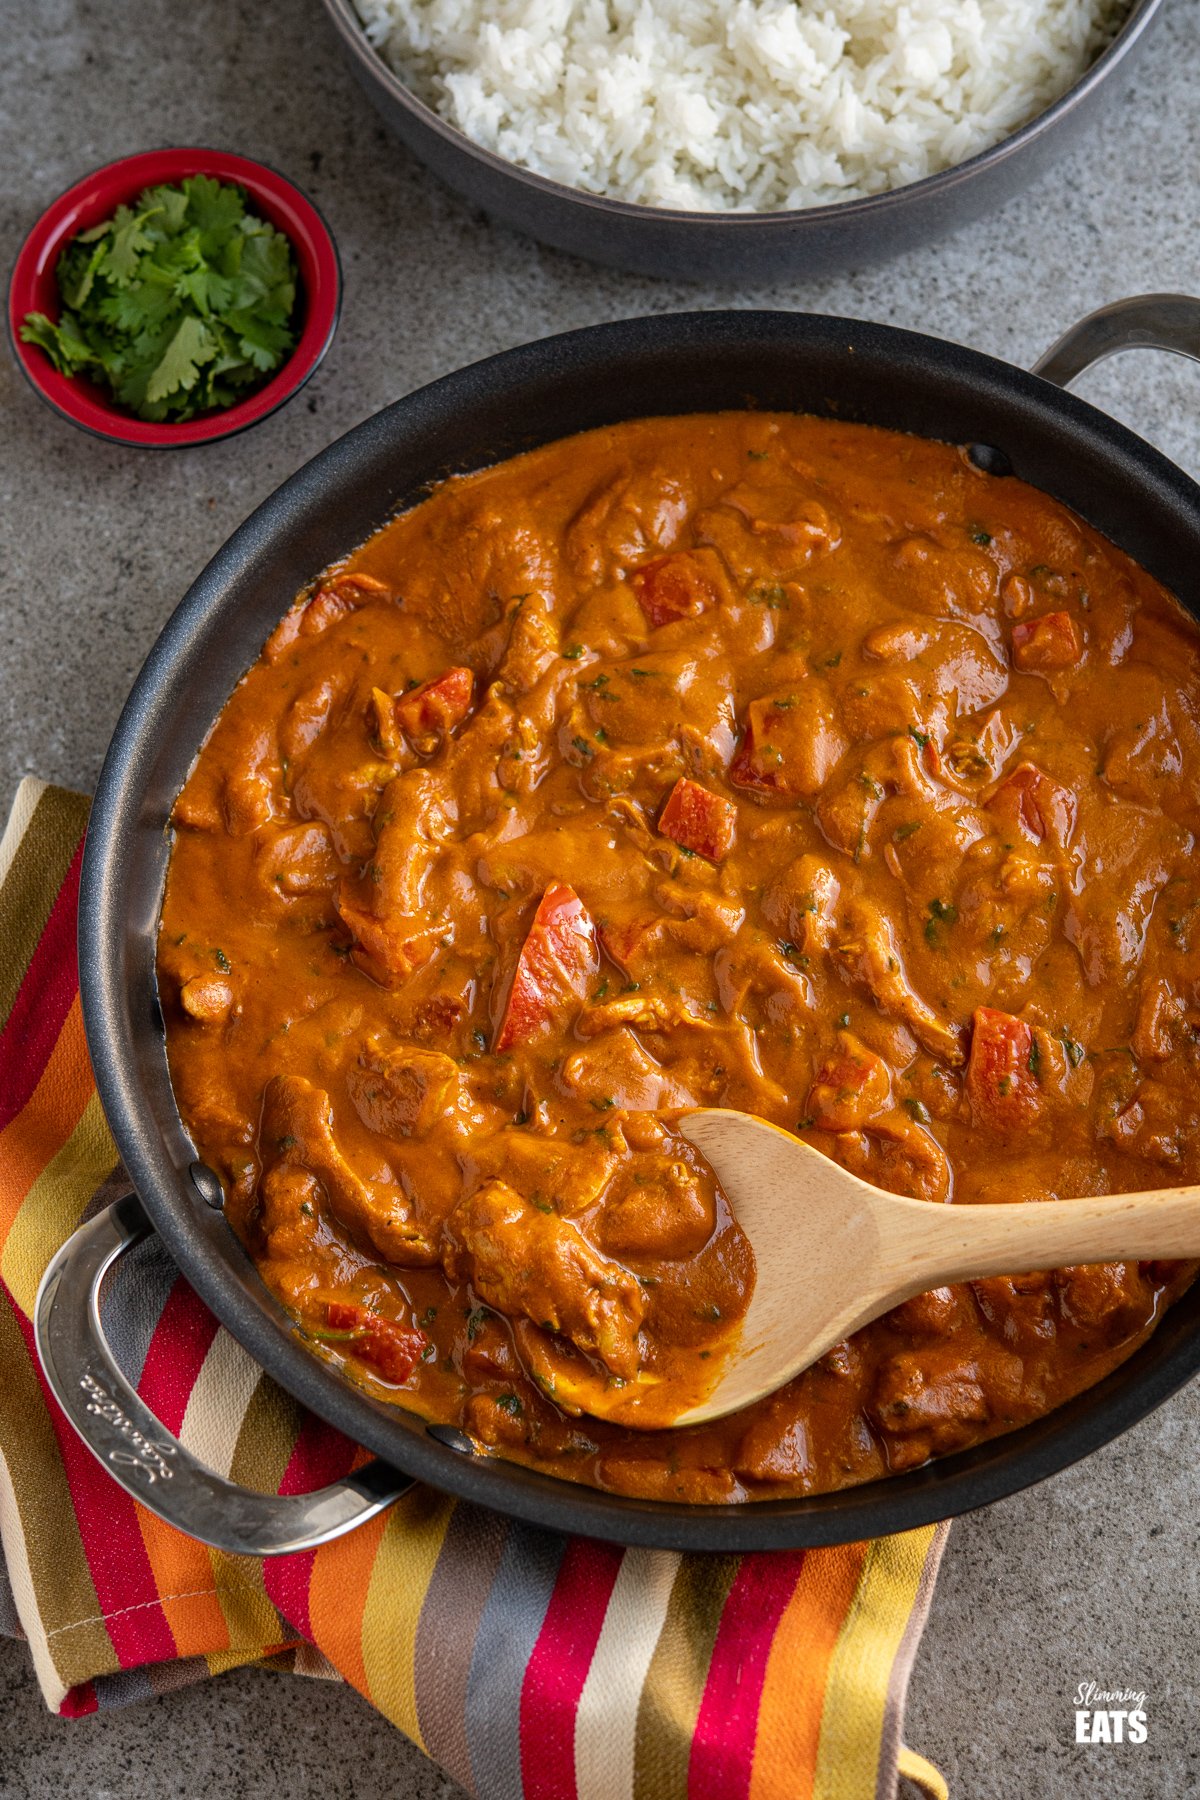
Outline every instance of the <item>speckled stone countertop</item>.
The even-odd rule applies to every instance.
[[[0,354],[0,595],[5,640],[0,670],[0,808],[24,771],[84,787],[93,783],[121,701],[152,640],[192,577],[255,504],[318,449],[386,402],[461,364],[541,334],[642,312],[728,304],[802,308],[895,321],[1026,363],[1090,308],[1133,292],[1200,289],[1200,6],[1175,0],[1140,64],[1135,90],[1077,153],[996,217],[882,268],[728,295],[598,271],[497,228],[440,187],[388,137],[347,75],[315,0],[121,0],[42,0],[5,8],[0,80],[0,265],[9,266],[23,233],[51,197],[91,166],[164,141],[212,143],[265,159],[300,181],[323,209],[340,243],[347,283],[342,327],[329,357],[303,397],[246,436],[195,451],[160,456],[90,442],[46,411]],[[956,1524],[911,1687],[907,1739],[943,1767],[959,1800],[1177,1800],[1200,1793],[1200,1710],[1194,1681],[1200,1604],[1200,1386],[1193,1386],[1117,1443],[1050,1483]],[[62,1795],[313,1800],[458,1800],[461,1792],[349,1690],[250,1671],[72,1726],[45,1716],[20,1645],[0,1641],[0,1793],[22,1800]],[[1088,377],[1079,390],[1200,475],[1200,370],[1162,356],[1120,358]],[[1072,1695],[1083,1680],[1147,1691],[1148,1744],[1081,1748],[1073,1742]]]

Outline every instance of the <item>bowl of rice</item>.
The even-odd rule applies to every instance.
[[[487,212],[557,247],[636,273],[722,282],[769,280],[880,260],[995,209],[1064,154],[1076,134],[1122,91],[1164,0],[437,0],[322,0],[358,77],[391,128],[443,179]]]

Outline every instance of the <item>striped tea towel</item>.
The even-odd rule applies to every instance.
[[[157,1520],[120,1489],[75,1437],[47,1393],[34,1357],[28,1317],[45,1263],[80,1220],[121,1191],[121,1173],[90,1074],[82,1027],[74,945],[84,798],[29,780],[22,784],[0,850],[0,1626],[25,1635],[48,1707],[74,1717],[246,1663],[273,1660],[304,1674],[341,1675],[480,1800],[885,1800],[903,1774],[944,1800],[942,1777],[900,1743],[905,1686],[931,1594],[945,1527],[840,1548],[743,1556],[686,1556],[563,1538],[417,1488],[384,1515],[316,1552],[265,1562],[215,1553]],[[109,1331],[126,1371],[164,1424],[217,1470],[261,1491],[300,1492],[344,1475],[361,1452],[283,1395],[218,1324],[153,1244],[124,1259],[108,1301]]]

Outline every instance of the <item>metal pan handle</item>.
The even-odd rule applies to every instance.
[[[215,1548],[235,1554],[268,1557],[312,1549],[347,1532],[386,1508],[413,1485],[411,1478],[381,1462],[371,1462],[344,1479],[311,1494],[281,1497],[248,1491],[211,1471],[163,1428],[119,1370],[103,1332],[99,1304],[104,1277],[120,1256],[152,1233],[153,1225],[135,1194],[130,1193],[77,1230],[48,1266],[36,1296],[33,1324],[41,1366],[58,1403],[86,1445],[121,1486],[167,1523]]]
[[[1200,299],[1181,294],[1155,294],[1127,298],[1097,310],[1071,327],[1032,367],[1033,373],[1066,388],[1087,368],[1111,355],[1133,348],[1155,348],[1200,361]]]

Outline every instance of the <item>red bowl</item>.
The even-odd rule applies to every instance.
[[[18,255],[9,287],[8,328],[13,351],[27,379],[43,400],[74,425],[111,441],[153,448],[183,447],[231,436],[267,417],[301,389],[325,356],[337,327],[341,298],[341,269],[334,240],[317,209],[293,184],[267,166],[231,153],[194,147],[149,151],[122,158],[89,173],[53,202],[31,230]],[[179,181],[199,173],[242,186],[257,213],[289,237],[299,269],[301,336],[288,361],[264,386],[227,409],[184,423],[145,422],[118,407],[99,386],[84,378],[61,375],[41,348],[20,341],[20,327],[27,312],[40,311],[55,319],[61,309],[55,272],[59,255],[70,237],[110,217],[119,204],[131,202],[148,186]]]

